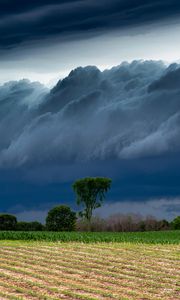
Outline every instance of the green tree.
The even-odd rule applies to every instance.
[[[84,207],[84,211],[80,212],[80,216],[85,217],[85,220],[86,218],[89,224],[90,224],[92,216],[93,210],[100,207],[102,203],[105,198],[105,193],[110,189],[112,180],[108,178],[98,177],[88,177],[86,178],[80,179],[74,182],[73,187],[74,192],[76,193],[77,199],[77,204],[80,205],[82,204]]]
[[[30,222],[29,225],[30,231],[40,231],[44,230],[44,227],[40,222],[36,221],[32,221],[34,222]]]
[[[46,219],[46,226],[47,230],[52,231],[73,231],[75,230],[76,218],[76,213],[72,211],[71,211],[70,207],[63,205],[55,207],[48,212],[48,215]]]
[[[0,217],[0,230],[5,230],[3,231],[10,230],[15,230],[16,228],[17,220],[15,216],[7,214],[1,214]]]
[[[18,231],[42,231],[44,228],[44,226],[40,223],[36,221],[32,222],[28,222],[20,221],[22,222],[17,222],[16,229]]]
[[[20,222],[17,222],[16,226],[16,230],[19,231],[29,231],[29,222],[22,221],[18,221]]]
[[[180,230],[180,216],[177,216],[171,223],[173,229],[176,230]]]

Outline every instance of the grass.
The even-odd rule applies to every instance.
[[[136,243],[159,244],[180,244],[180,231],[160,231],[152,232],[118,233],[106,232],[102,233],[84,232],[17,232],[5,231],[7,232],[0,231],[0,240],[6,240],[43,241],[53,242],[57,241],[64,242],[72,242],[95,243],[102,243],[100,242],[112,243],[119,242],[117,243],[128,242]]]
[[[88,243],[75,242],[25,241],[0,240],[0,299],[45,299],[49,300],[64,299],[74,300],[79,299],[93,300],[102,299],[137,300],[179,300],[180,290],[180,245],[176,244],[164,244],[171,232],[164,234],[160,244],[137,243],[137,238],[133,238],[134,244],[130,234],[117,234],[117,236],[121,236],[131,237],[127,242],[120,243],[119,241],[111,243],[102,242],[96,243],[90,243],[90,239],[95,242],[100,235],[95,233],[93,238],[93,234],[82,235],[86,242],[89,236]],[[143,232],[141,239],[143,235],[145,241],[151,241],[153,234],[152,232],[149,237],[148,232],[145,239]],[[75,235],[66,233],[59,236],[67,236],[72,239]],[[108,241],[112,240],[113,235],[103,234],[105,239],[108,235]],[[160,237],[154,233],[155,238],[159,241]]]

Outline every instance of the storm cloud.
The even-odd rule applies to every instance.
[[[3,195],[4,207],[15,207],[22,203],[22,210],[47,210],[41,206],[50,203],[48,209],[56,201],[61,193],[64,203],[72,203],[73,194],[69,187],[76,178],[86,176],[107,176],[113,178],[113,186],[108,198],[113,201],[133,201],[140,202],[146,199],[167,197],[178,199],[180,192],[179,186],[180,166],[179,156],[180,152],[180,84],[180,65],[174,64],[167,66],[161,61],[134,61],[130,63],[125,62],[109,70],[101,71],[95,66],[80,67],[74,70],[65,78],[59,81],[55,87],[49,90],[39,83],[33,83],[27,80],[6,83],[0,87],[0,165],[1,195]],[[14,199],[15,192],[19,197]],[[11,187],[11,193],[9,189],[9,183]]]
[[[110,30],[127,28],[161,21],[165,19],[175,18],[179,16],[180,10],[180,4],[178,0],[169,1],[165,0],[158,1],[154,0],[141,1],[121,0],[111,0],[113,1],[103,0],[99,1],[93,0],[70,0],[66,1],[62,0],[38,0],[34,1],[12,0],[0,0],[0,41],[1,49],[13,48],[20,44],[32,41],[39,41],[46,39],[57,37],[62,39],[83,38],[84,36],[106,32]]]
[[[146,201],[126,201],[114,202],[106,204],[94,211],[94,215],[99,217],[106,218],[113,216],[118,216],[119,214],[123,214],[127,215],[132,214],[132,217],[135,213],[137,217],[140,213],[142,217],[149,216],[153,216],[160,220],[165,218],[171,222],[176,216],[180,214],[180,198],[174,198],[167,199],[161,198],[159,199],[149,199]],[[18,220],[24,220],[31,221],[38,220],[44,223],[49,209],[39,210],[25,210],[21,209],[23,210],[16,213]]]
[[[83,68],[79,67],[71,72],[68,77],[59,82],[52,90],[45,92],[42,86],[25,81],[3,85],[0,91],[1,103],[1,130],[5,130],[3,126],[7,127],[5,139],[1,145],[0,166],[14,168],[26,165],[51,164],[59,162],[78,162],[96,160],[119,159],[117,160],[147,157],[152,157],[166,154],[179,153],[180,147],[179,139],[180,129],[180,90],[178,86],[180,69],[177,65],[166,67],[162,62],[144,61],[135,61],[131,63],[123,63],[119,66],[101,72],[98,68],[91,66]],[[31,101],[27,100],[33,90],[38,96]],[[11,122],[10,129],[7,126],[8,114],[10,114]],[[42,90],[39,96],[38,89]]]
[[[151,209],[152,213],[156,210],[162,210],[162,215],[172,217],[178,209],[180,190],[179,180],[180,176],[180,99],[180,64],[178,63],[180,47],[180,4],[178,0],[139,0],[135,1],[127,0],[33,0],[29,1],[19,0],[0,0],[0,175],[0,210],[19,214],[21,220],[24,216],[31,219],[36,216],[40,219],[51,206],[61,203],[65,203],[76,209],[74,195],[70,185],[78,178],[88,176],[106,176],[112,178],[112,189],[108,194],[107,205],[112,205],[112,210],[116,210],[116,203],[121,203],[124,211],[134,203],[134,210]]]

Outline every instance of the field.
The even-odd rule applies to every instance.
[[[95,233],[91,232],[32,232],[17,232],[5,231],[7,232],[0,231],[0,240],[8,240],[41,241],[56,242],[54,241],[69,242],[81,242],[85,243],[104,242],[110,243],[117,242],[119,243],[124,242],[143,243],[154,244],[176,244],[180,243],[180,231],[167,231],[145,232],[132,232],[126,233],[98,232]]]
[[[80,234],[81,242],[71,240],[79,237],[77,233],[62,233],[58,235],[65,238],[70,242],[27,241],[22,241],[2,240],[2,234],[1,232],[0,251],[0,299],[48,299],[46,300],[67,299],[71,300],[80,299],[93,300],[97,299],[142,300],[178,300],[180,295],[180,244],[179,232],[161,232],[161,240],[159,233],[129,234],[115,234],[117,240],[118,235],[121,242],[111,242],[114,235],[105,233],[99,234],[95,233],[91,234]],[[33,233],[23,233],[23,238],[32,239]],[[99,242],[100,238],[108,237],[108,242]],[[20,233],[14,233],[14,238],[19,236]],[[41,233],[46,235],[46,240],[49,233]],[[37,237],[35,232],[33,238]]]

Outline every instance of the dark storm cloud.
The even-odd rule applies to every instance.
[[[0,152],[11,144],[13,139],[17,137],[30,120],[34,117],[34,111],[29,109],[32,105],[36,107],[36,106],[41,100],[47,92],[47,89],[39,83],[32,83],[27,80],[22,80],[18,82],[13,81],[0,86],[0,135],[1,139],[0,144]]]
[[[70,203],[74,197],[70,187],[75,178],[87,176],[105,176],[113,178],[113,186],[108,198],[113,201],[135,201],[139,203],[146,199],[156,199],[169,197],[177,200],[180,193],[179,181],[180,175],[180,162],[179,158],[180,150],[180,86],[179,65],[173,65],[166,67],[162,62],[148,61],[135,61],[131,63],[123,63],[119,66],[101,72],[98,68],[91,66],[84,68],[80,67],[71,72],[66,78],[62,80],[50,91],[46,89],[41,85],[24,80],[17,82],[10,82],[0,87],[0,189],[1,209],[17,208],[20,203],[22,207],[19,211],[45,211],[47,207],[42,206],[49,203],[48,208],[55,204],[59,203],[59,199],[65,203]],[[172,215],[170,203],[164,210],[164,214]]]
[[[109,160],[113,159],[124,160],[161,156],[179,152],[180,148],[179,136],[180,132],[180,89],[178,83],[180,79],[178,75],[180,68],[174,70],[172,66],[167,69],[162,62],[146,61],[135,61],[130,64],[124,63],[117,67],[102,72],[95,67],[78,68],[70,73],[68,77],[59,82],[49,93],[44,91],[42,87],[25,81],[4,85],[0,90],[0,98],[1,116],[0,129],[2,133],[7,126],[7,133],[1,140],[0,166],[12,168],[45,164],[49,169],[58,163],[64,164],[74,162],[78,163],[96,160]],[[163,86],[163,82],[165,87],[160,89],[155,86]],[[8,128],[8,115],[11,122]],[[172,89],[173,81],[176,88]],[[166,83],[168,77],[168,84]]]
[[[168,72],[159,79],[153,82],[149,87],[149,92],[151,92],[161,90],[177,90],[179,89],[180,81],[180,69],[177,64],[173,64],[170,69],[166,71]]]
[[[92,34],[106,31],[114,29],[118,29],[127,28],[163,20],[167,18],[174,18],[180,14],[180,4],[178,0],[160,0],[162,1],[150,0],[145,1],[139,0],[135,1],[129,0],[111,0],[113,1],[103,0],[99,1],[93,0],[71,0],[67,1],[59,0],[36,0],[31,1],[15,0],[0,0],[0,43],[1,49],[14,46],[24,42],[28,42],[34,40],[40,40],[52,37],[65,38],[70,34],[72,39],[73,35],[79,38],[86,36],[90,33]]]

